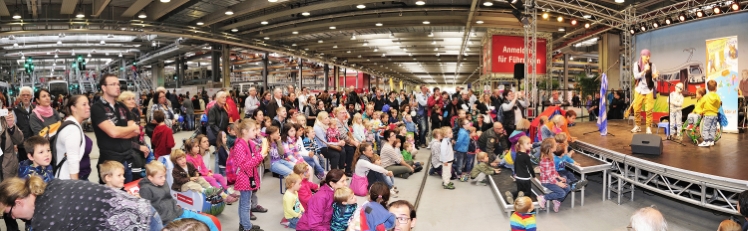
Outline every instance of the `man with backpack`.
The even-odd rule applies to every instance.
[[[137,118],[132,118],[132,115],[125,105],[115,100],[120,93],[120,89],[118,77],[112,74],[106,74],[100,80],[100,86],[103,92],[102,97],[94,102],[90,109],[91,113],[91,119],[95,134],[97,138],[97,144],[100,150],[100,157],[97,165],[108,160],[114,160],[122,163],[125,168],[125,183],[132,181],[132,174],[130,166],[133,155],[133,151],[130,138],[137,136],[141,133],[139,127],[135,122]],[[100,178],[99,183],[104,183]]]

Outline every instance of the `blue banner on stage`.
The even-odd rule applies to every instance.
[[[599,102],[599,112],[600,112],[597,118],[597,124],[601,135],[607,135],[607,115],[606,111],[607,99],[606,95],[608,83],[607,77],[605,73],[603,73],[601,77],[601,85],[600,92],[601,98]]]

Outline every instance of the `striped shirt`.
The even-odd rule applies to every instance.
[[[535,214],[533,213],[523,213],[513,212],[510,218],[510,223],[511,231],[535,231],[536,229],[536,221]]]

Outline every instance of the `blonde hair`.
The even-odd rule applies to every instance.
[[[354,195],[352,190],[348,187],[343,187],[336,189],[334,193],[334,202],[341,203],[348,201],[349,198]]]
[[[480,152],[476,154],[476,160],[480,161],[481,160],[488,157],[488,154],[485,152]]]
[[[410,150],[408,149],[412,148],[412,146],[413,144],[409,142],[404,142],[406,143],[402,144],[403,150]]]
[[[170,155],[170,159],[172,162],[172,163],[176,164],[177,160],[180,158],[186,158],[186,154],[183,150],[179,149],[174,149]]]
[[[298,163],[294,166],[293,171],[296,174],[302,175],[303,174],[306,172],[307,172],[307,167],[309,166],[308,164],[304,162],[299,162],[301,163]]]
[[[530,121],[526,119],[522,119],[518,124],[516,128],[516,130],[525,130],[530,128],[531,124],[531,122]]]
[[[290,188],[292,188],[296,182],[300,182],[302,178],[301,177],[301,176],[295,173],[294,173],[285,177],[285,184],[287,189]]]
[[[166,166],[160,162],[156,160],[155,160],[145,165],[146,173],[147,176],[155,176],[155,174],[160,173],[166,173]]]
[[[447,134],[451,134],[453,132],[452,128],[448,126],[445,126],[439,129],[440,130],[442,131],[442,138],[445,138]]]
[[[728,219],[724,220],[723,220],[720,224],[717,231],[741,231],[741,228],[739,224],[732,220]]]
[[[102,181],[106,181],[104,176],[113,175],[115,170],[118,169],[124,171],[125,169],[124,165],[117,161],[109,160],[110,161],[106,161],[98,166],[99,171],[100,175],[100,179],[102,179]]]
[[[326,129],[328,125],[323,123],[322,121],[328,118],[329,118],[329,114],[325,111],[322,111],[318,113],[316,118],[315,125],[316,126],[318,125],[324,129]]]
[[[245,119],[240,122],[242,123],[238,123],[237,128],[238,131],[237,134],[239,137],[243,137],[242,131],[246,129],[246,130],[250,130],[258,126],[258,124],[255,120],[251,119]]]
[[[123,91],[125,92],[121,92],[119,96],[117,97],[117,101],[123,103],[124,103],[124,101],[133,98],[131,99],[135,99],[136,95],[131,91]]]
[[[443,133],[442,129],[438,128],[437,129],[433,129],[432,132],[432,137],[438,139],[439,139],[443,138]]]
[[[567,139],[567,137],[565,133],[559,133],[554,136],[554,140],[559,144],[564,143]]]
[[[554,116],[550,119],[552,123],[553,122],[556,126],[560,126],[564,123],[564,119],[563,116],[559,114]]]
[[[635,230],[665,231],[667,230],[667,223],[663,216],[657,209],[650,207],[641,208],[630,217],[630,226]]]
[[[520,150],[521,145],[527,144],[532,142],[530,138],[526,136],[521,136],[523,137],[520,137],[515,145],[515,151],[520,152],[524,152],[528,150]]]
[[[532,199],[526,196],[521,196],[523,197],[518,197],[514,202],[514,210],[519,213],[529,213],[532,206]]]
[[[32,175],[26,180],[16,177],[9,178],[0,182],[0,209],[4,210],[6,206],[14,206],[17,199],[22,199],[27,197],[32,194],[36,196],[42,195],[45,191],[46,185],[42,178],[36,175]]]
[[[552,138],[547,138],[542,141],[541,146],[541,159],[548,159],[553,160],[553,158],[552,154],[555,150],[554,147],[556,144],[555,140]]]
[[[352,123],[354,124],[358,124],[363,125],[363,121],[362,116],[360,113],[356,113],[353,117]],[[361,120],[361,123],[357,122],[360,120]]]

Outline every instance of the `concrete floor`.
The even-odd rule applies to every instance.
[[[602,192],[601,175],[587,176],[591,181],[587,188],[585,206],[579,206],[579,199],[575,208],[570,207],[571,199],[567,198],[559,212],[547,214],[543,211],[536,216],[539,230],[563,231],[568,230],[608,230],[625,231],[631,214],[639,208],[654,205],[663,213],[669,225],[669,230],[716,230],[719,224],[726,216],[668,199],[657,194],[637,190],[633,202],[626,200],[619,206],[613,201],[601,201]],[[498,206],[496,198],[489,186],[477,186],[457,181],[455,181],[456,190],[442,190],[440,176],[426,176],[426,182],[418,210],[416,230],[440,231],[445,230],[509,230],[509,219]],[[263,176],[262,188],[259,192],[259,203],[270,212],[254,214],[259,218],[253,224],[260,225],[265,231],[288,230],[278,223],[282,217],[282,196],[279,192],[279,180],[268,173]],[[389,201],[404,199],[415,203],[426,170],[405,179],[396,178],[395,183],[400,191],[399,198],[393,198]],[[224,230],[237,230],[239,225],[238,210],[238,202],[228,207],[218,217]],[[416,155],[416,160],[423,162],[428,167],[429,149],[423,149]],[[190,136],[192,132],[182,132],[175,134],[177,146],[181,146],[181,140]],[[94,147],[92,158],[97,158],[98,148]],[[365,202],[367,198],[359,197],[359,203]],[[97,177],[92,175],[89,180],[98,181]],[[93,133],[87,134],[95,140]],[[4,231],[4,223],[0,225]]]

